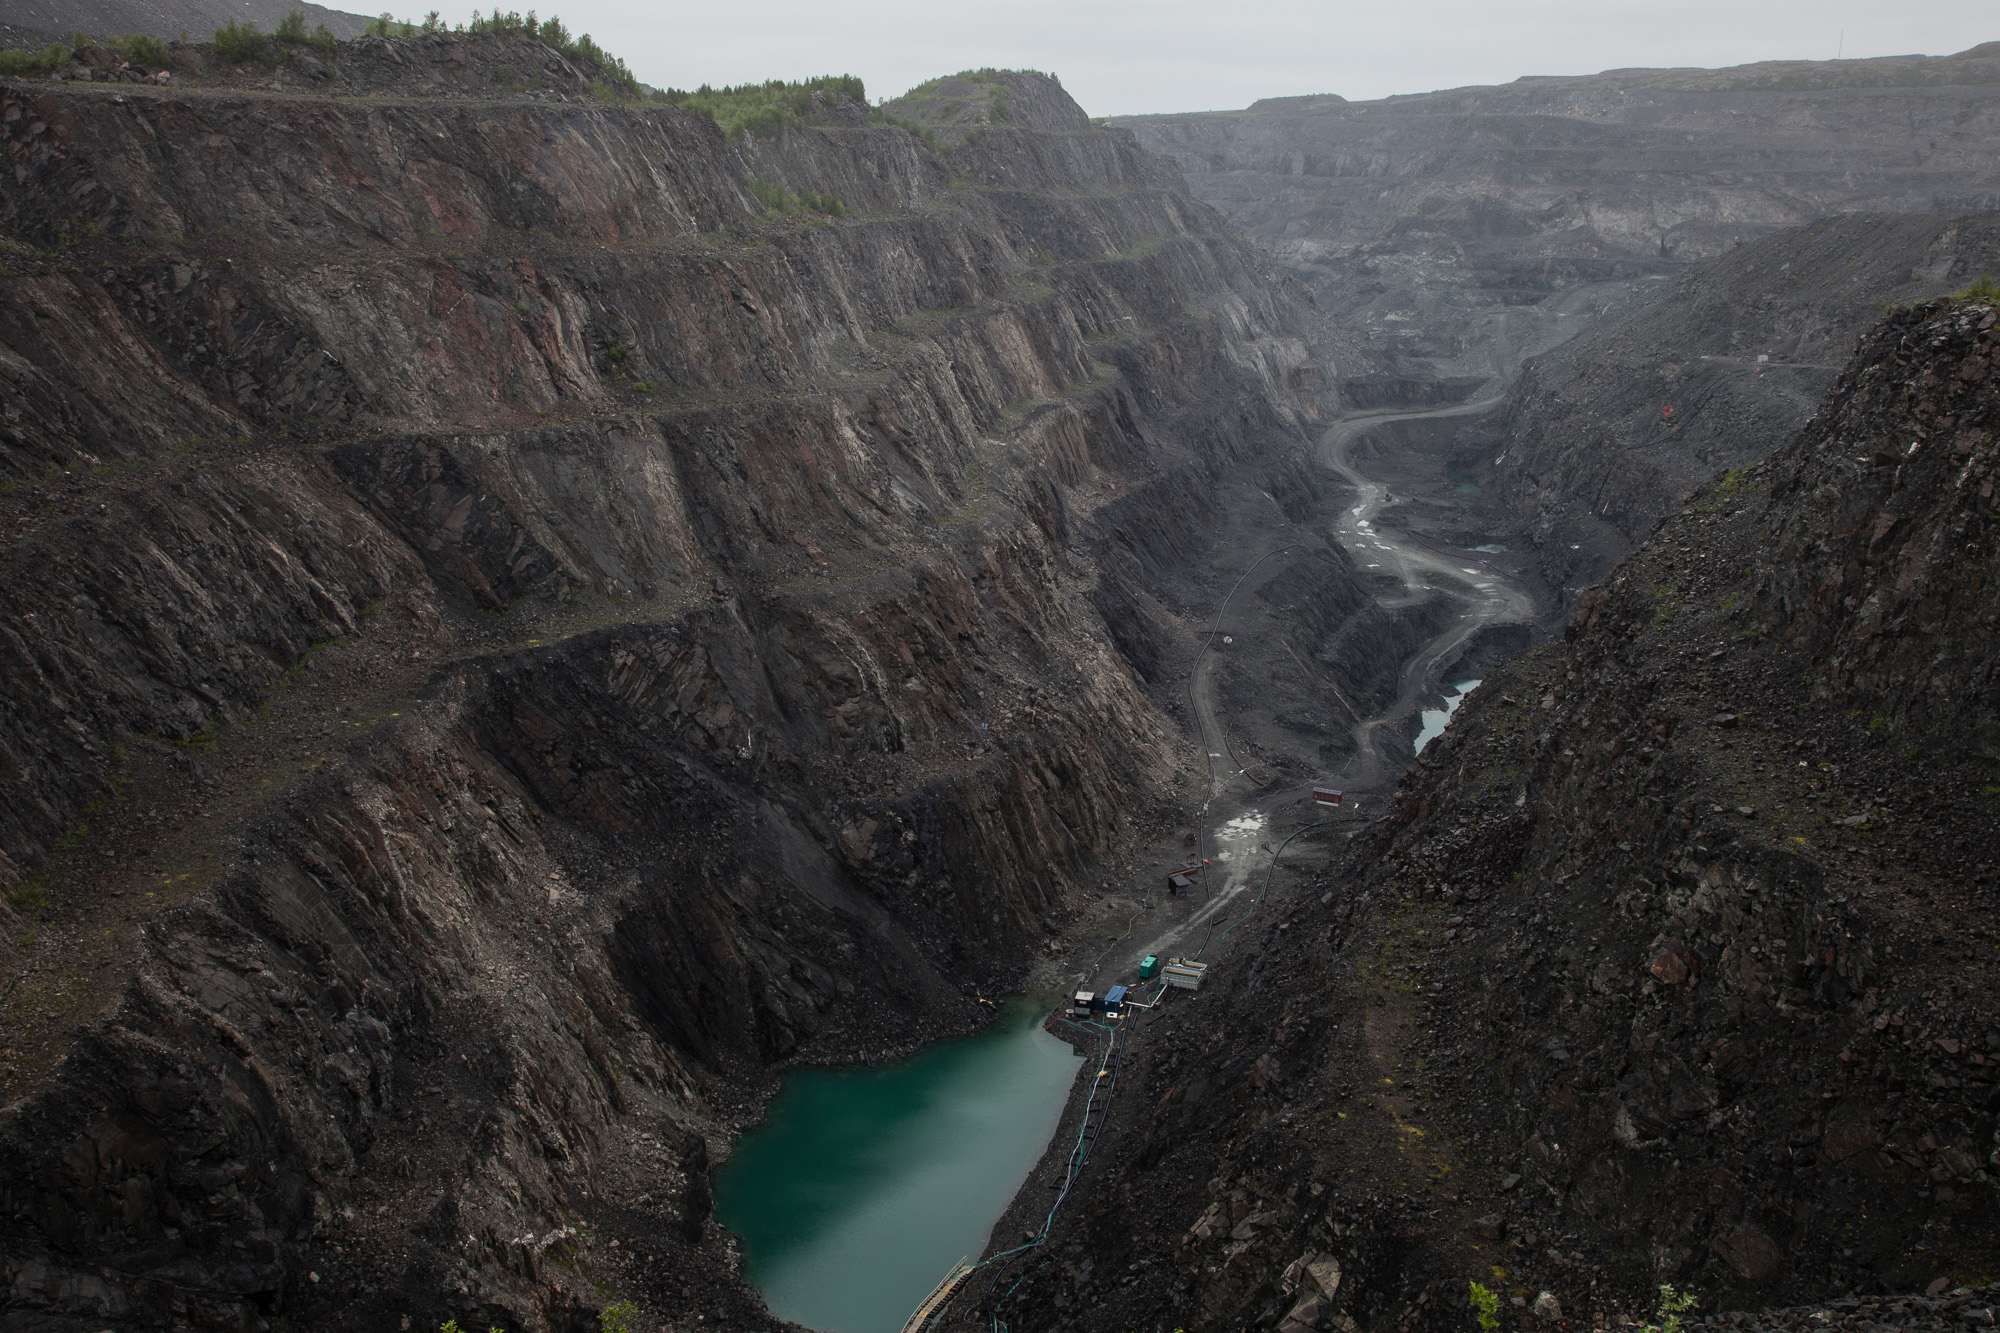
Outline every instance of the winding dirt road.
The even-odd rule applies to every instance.
[[[1493,570],[1477,553],[1439,550],[1377,525],[1378,514],[1395,500],[1386,484],[1366,478],[1350,461],[1351,446],[1371,428],[1390,422],[1479,416],[1495,408],[1506,391],[1504,380],[1499,387],[1465,404],[1422,412],[1380,413],[1345,418],[1331,425],[1319,440],[1319,461],[1353,487],[1356,501],[1342,513],[1334,534],[1361,568],[1393,575],[1403,584],[1403,596],[1384,600],[1384,606],[1409,605],[1442,591],[1462,604],[1453,624],[1405,663],[1395,702],[1355,728],[1356,749],[1336,780],[1347,788],[1379,788],[1409,764],[1402,728],[1433,684],[1432,674],[1480,631],[1494,625],[1531,623],[1536,613],[1532,597],[1509,578]]]
[[[1488,565],[1479,552],[1441,548],[1379,524],[1380,515],[1399,501],[1386,483],[1368,478],[1351,462],[1351,448],[1366,433],[1391,423],[1479,417],[1502,405],[1526,357],[1546,350],[1580,331],[1584,320],[1540,340],[1531,348],[1515,347],[1507,312],[1496,312],[1493,376],[1481,394],[1452,406],[1412,411],[1382,410],[1346,415],[1327,426],[1315,447],[1318,461],[1353,489],[1354,498],[1337,519],[1334,534],[1359,567],[1396,577],[1404,591],[1383,601],[1390,608],[1442,594],[1460,603],[1454,621],[1405,663],[1394,702],[1355,727],[1356,748],[1339,772],[1323,780],[1374,807],[1411,763],[1406,727],[1436,683],[1432,676],[1478,633],[1491,626],[1533,623],[1536,603],[1525,589]],[[1115,972],[1123,974],[1146,954],[1165,954],[1206,937],[1245,890],[1265,882],[1272,848],[1270,824],[1278,811],[1310,798],[1306,786],[1264,790],[1238,798],[1230,789],[1247,771],[1237,762],[1219,711],[1213,633],[1197,654],[1189,679],[1189,697],[1209,767],[1198,846],[1216,863],[1205,900],[1190,914],[1129,951],[1111,945]],[[1567,315],[1590,303],[1594,289],[1584,285],[1560,297],[1555,309]],[[1248,570],[1229,597],[1254,593]],[[1218,627],[1225,623],[1228,597],[1215,618]]]

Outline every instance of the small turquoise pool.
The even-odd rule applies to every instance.
[[[1415,740],[1414,749],[1418,754],[1433,740],[1442,734],[1463,699],[1482,682],[1478,679],[1467,679],[1449,682],[1443,709],[1426,709],[1421,712],[1420,730]]]
[[[739,1237],[748,1275],[777,1316],[830,1333],[895,1333],[958,1258],[977,1259],[993,1226],[1050,1142],[1081,1061],[1070,1046],[1040,1030],[1049,1004],[1013,1000],[988,1030],[968,1039],[940,1044],[907,1060],[870,1068],[800,1070],[788,1077],[764,1124],[744,1136],[716,1178],[717,1218]]]

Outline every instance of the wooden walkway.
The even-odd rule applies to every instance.
[[[918,1333],[950,1297],[955,1288],[972,1269],[963,1256],[926,1299],[922,1302],[903,1327],[903,1333]]]

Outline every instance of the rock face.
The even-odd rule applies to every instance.
[[[775,1061],[888,1051],[977,1020],[970,993],[1018,975],[1083,865],[1129,823],[1128,805],[1169,771],[1165,724],[1142,690],[1154,586],[1199,547],[1228,477],[1308,513],[1299,444],[1320,391],[1292,299],[1246,246],[1123,131],[1092,128],[1050,79],[1010,73],[974,85],[954,120],[1009,114],[945,156],[858,105],[824,107],[818,125],[732,146],[712,123],[674,108],[0,88],[8,172],[0,181],[4,511],[0,863],[12,949],[0,1067],[0,1246],[19,1319],[138,1326],[390,1328],[400,1318],[579,1328],[610,1285],[668,1317],[758,1310],[706,1228],[706,1139],[736,1125]],[[844,218],[765,207],[789,190],[841,199]],[[1351,563],[1333,556],[1313,576],[1360,603]],[[408,63],[449,48],[421,40],[391,47]]]
[[[1987,930],[2000,884],[1994,575],[2000,560],[1992,492],[2000,462],[2000,307],[1962,299],[1897,311],[1869,333],[1810,424],[1767,461],[1705,484],[1581,608],[1567,635],[1494,670],[1404,780],[1395,809],[1323,876],[1251,923],[1263,933],[1191,1000],[1146,1017],[1120,1075],[1137,1089],[1092,1202],[1004,1315],[1012,1327],[1143,1326],[1167,1317],[1190,1329],[1299,1320],[1301,1258],[1327,1254],[1344,1276],[1312,1312],[1318,1326],[1464,1327],[1466,1279],[1503,1271],[1503,1320],[1529,1328],[1548,1302],[1569,1322],[1653,1315],[1662,1281],[1695,1292],[1708,1313],[1851,1293],[1944,1292],[1981,1274],[1994,1241],[2000,1023]],[[1931,1327],[1929,1303],[1875,1303],[1880,1319]],[[1936,1307],[1978,1321],[1984,1304],[1961,1290]],[[1144,1198],[1144,1225],[1108,1224]],[[1845,1320],[1855,1301],[1812,1319]]]
[[[1410,375],[1484,373],[1493,342],[1479,315],[1504,307],[1528,309],[1577,284],[1664,273],[1770,231],[1851,211],[1953,213],[1992,208],[2000,199],[2000,178],[1984,149],[2000,112],[2000,44],[1991,43],[1948,57],[1760,64],[1717,70],[1618,70],[1587,77],[1530,77],[1507,84],[1351,103],[1338,98],[1270,98],[1244,111],[1123,118],[1145,145],[1176,159],[1196,192],[1304,277],[1336,323],[1366,329],[1368,347]]]
[[[1534,551],[1549,608],[1562,615],[1696,485],[1718,471],[1761,459],[1797,431],[1882,306],[1936,298],[2000,268],[1991,211],[2000,201],[2000,177],[1982,147],[2000,114],[2000,43],[1946,57],[1766,64],[1719,70],[1626,70],[1352,103],[1336,98],[1273,98],[1243,111],[1121,119],[1150,147],[1175,158],[1198,193],[1280,259],[1315,295],[1339,407],[1354,414],[1492,402],[1494,411],[1403,424],[1392,433],[1399,451],[1432,470],[1436,502],[1419,527]]]
[[[2000,270],[2000,217],[1854,214],[1773,234],[1700,264],[1599,320],[1558,348],[1527,360],[1501,409],[1444,445],[1446,472],[1479,488],[1463,522],[1532,547],[1560,605],[1573,608],[1575,589],[1594,585],[1696,486],[1718,472],[1759,462],[1796,434],[1819,403],[1862,334],[1886,307],[1930,299]]]

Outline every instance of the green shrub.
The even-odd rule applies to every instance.
[[[382,37],[406,37],[415,36],[419,30],[415,24],[405,20],[397,20],[389,13],[385,11],[369,24],[365,31],[368,35]]]
[[[632,1333],[633,1326],[632,1322],[638,1312],[637,1307],[630,1302],[616,1302],[603,1308],[599,1314],[600,1333]]]
[[[277,40],[302,43],[307,40],[308,33],[305,14],[298,10],[291,10],[279,21],[274,34]]]
[[[1477,1322],[1484,1333],[1492,1333],[1499,1325],[1498,1314],[1499,1302],[1496,1294],[1477,1282],[1470,1282],[1469,1287],[1469,1304],[1475,1309]]]
[[[156,37],[144,33],[128,35],[119,45],[128,62],[142,66],[156,68],[166,66],[169,62],[169,55],[165,44]]]
[[[1983,275],[1975,280],[1964,289],[1955,294],[1957,299],[1966,300],[2000,300],[2000,282],[1990,275]]]
[[[312,45],[327,59],[331,59],[337,54],[338,40],[336,36],[324,23],[315,26],[310,39]]]
[[[783,186],[751,176],[748,182],[752,193],[767,210],[774,213],[789,214],[797,211],[799,204],[797,199]]]
[[[1683,1322],[1681,1316],[1697,1304],[1696,1298],[1691,1294],[1678,1292],[1670,1283],[1659,1286],[1660,1300],[1655,1316],[1656,1322],[1644,1326],[1643,1333],[1683,1333]]]
[[[936,135],[929,127],[918,121],[896,115],[885,110],[878,108],[871,113],[871,118],[879,123],[890,125],[904,130],[914,135],[934,152],[942,153],[945,147]]]
[[[772,138],[785,129],[812,123],[815,93],[823,100],[846,98],[866,102],[865,84],[853,75],[825,76],[794,83],[781,80],[719,88],[704,84],[693,92],[671,88],[657,94],[655,99],[702,114],[719,123],[732,138],[746,134]]]
[[[218,57],[230,64],[239,64],[248,61],[266,59],[269,49],[269,38],[259,30],[255,21],[241,22],[231,19],[215,31],[214,44]]]
[[[0,77],[17,77],[50,73],[70,62],[71,54],[70,49],[60,44],[53,44],[40,53],[9,49],[0,51]]]

